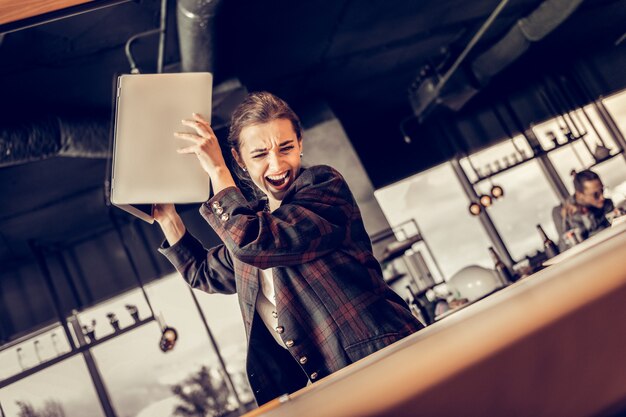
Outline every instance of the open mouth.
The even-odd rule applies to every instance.
[[[276,175],[270,175],[265,177],[266,181],[273,186],[278,187],[284,185],[287,181],[289,177],[289,171],[284,172],[284,173]]]

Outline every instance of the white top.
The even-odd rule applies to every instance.
[[[258,294],[256,304],[256,309],[260,317],[278,344],[285,348],[286,347],[281,337],[276,331],[278,324],[274,285],[273,278],[273,274],[271,269],[259,270],[259,278],[261,290]]]

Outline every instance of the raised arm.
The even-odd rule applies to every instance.
[[[337,249],[346,237],[356,206],[347,184],[340,174],[332,168],[324,166],[318,166],[306,170],[300,175],[284,198],[282,205],[271,213],[255,211],[237,188],[231,187],[221,191],[201,207],[201,213],[218,234],[233,256],[245,263],[262,268],[300,264],[308,262]]]
[[[236,292],[233,263],[230,254],[223,244],[210,249],[205,249],[200,242],[187,232],[182,220],[172,205],[155,205],[154,214],[166,237],[166,242],[159,248],[159,252],[166,256],[191,287],[200,289],[209,293],[217,293],[232,294]]]

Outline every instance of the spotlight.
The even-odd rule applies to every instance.
[[[486,208],[491,206],[493,202],[492,197],[488,195],[484,194],[482,195],[481,195],[479,200],[481,205]]]
[[[498,185],[493,185],[490,192],[492,197],[496,199],[498,199],[504,196],[504,191],[502,187]]]
[[[476,202],[472,202],[469,206],[469,210],[471,214],[475,216],[479,215],[482,210],[482,209],[481,205]]]
[[[139,321],[139,317],[138,308],[137,309],[136,305],[128,304],[126,306],[125,304],[126,311],[127,310],[135,322],[137,322]]]
[[[91,325],[84,325],[82,326],[83,334],[88,337],[89,341],[90,342],[94,342],[96,339],[95,335],[95,331],[96,319],[92,320]]]
[[[174,328],[170,327],[165,327],[162,331],[162,335],[159,344],[160,349],[165,353],[173,349],[177,340],[178,336],[177,337],[177,332]]]
[[[117,314],[110,312],[112,313],[107,313],[106,316],[109,320],[110,323],[114,330],[115,331],[119,331],[120,329],[119,321],[116,315]]]

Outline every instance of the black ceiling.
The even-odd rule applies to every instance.
[[[312,100],[323,100],[330,104],[344,125],[373,182],[379,185],[412,170],[409,166],[391,173],[389,166],[407,166],[405,146],[397,128],[398,122],[412,112],[407,97],[407,89],[423,64],[440,62],[444,49],[453,57],[460,52],[498,4],[499,0],[342,0],[288,1],[231,0],[223,2],[216,17],[216,82],[236,77],[250,90],[269,90],[287,99],[298,111]],[[123,51],[124,44],[133,34],[158,27],[160,1],[144,0],[126,3],[6,34],[0,44],[0,89],[3,105],[0,127],[57,115],[109,115],[113,80],[116,74],[129,72],[129,66]],[[102,159],[55,158],[0,169],[0,262],[23,257],[27,252],[26,240],[39,238],[60,239],[97,227],[106,219],[102,190],[106,164]],[[619,0],[586,0],[564,24],[493,81],[493,85],[473,102],[479,103],[487,95],[524,85],[526,78],[545,67],[565,64],[601,49],[612,48],[625,30],[626,2]],[[513,24],[541,4],[540,0],[511,0],[469,56],[478,54],[500,39]],[[138,41],[133,50],[142,72],[155,72],[157,42],[155,37]],[[165,67],[175,69],[178,57],[174,2],[170,0]],[[427,159],[428,149],[425,145],[421,157]]]

